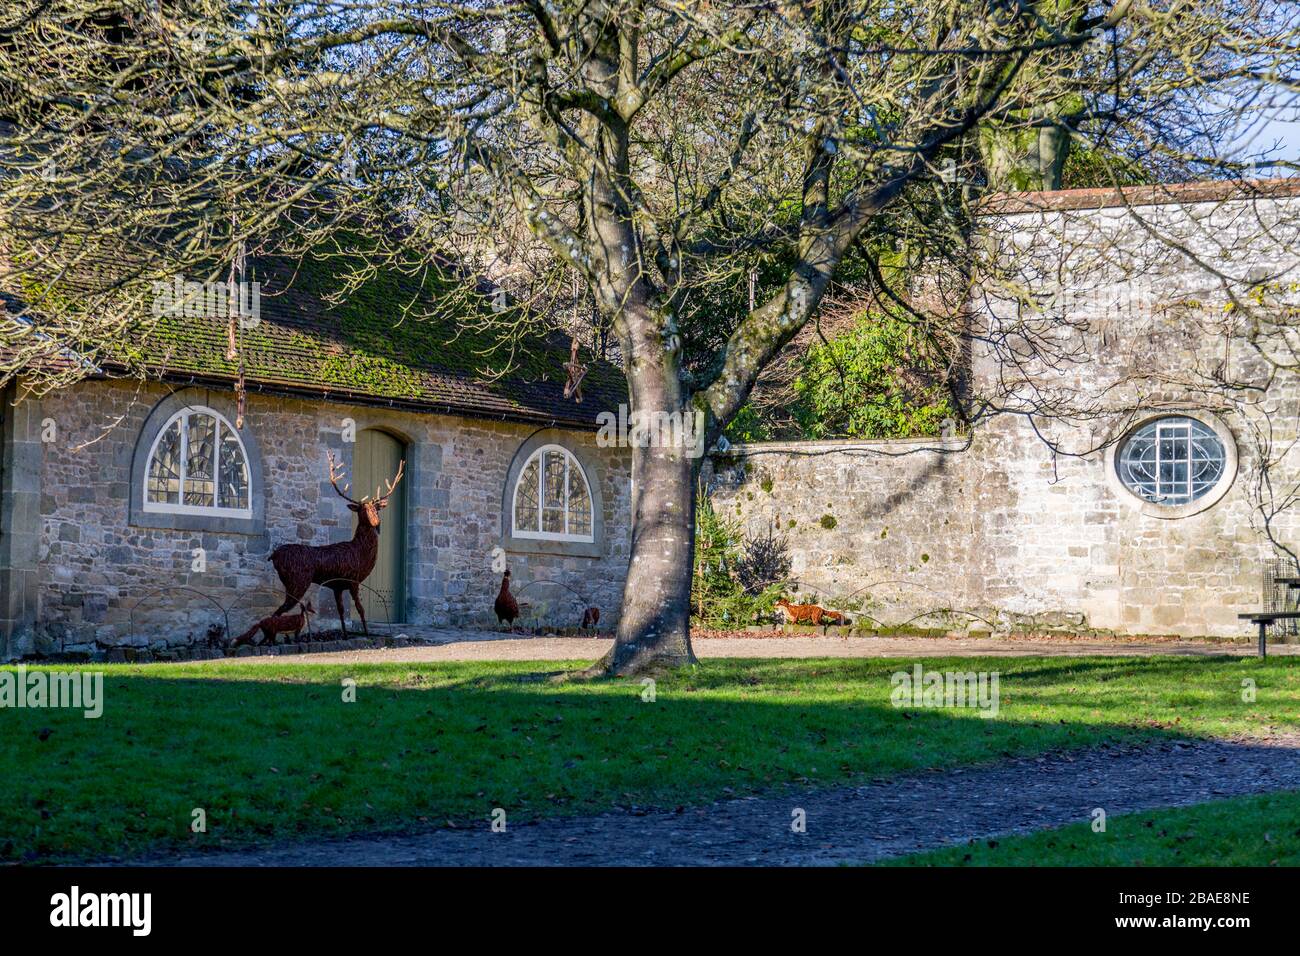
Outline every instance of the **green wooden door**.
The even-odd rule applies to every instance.
[[[404,605],[406,513],[406,479],[404,478],[389,498],[387,508],[381,512],[378,557],[373,571],[365,581],[361,596],[368,620],[378,622],[404,623]],[[391,435],[371,428],[358,432],[353,464],[352,494],[357,497],[387,488],[386,481],[392,480],[406,454],[405,446]]]

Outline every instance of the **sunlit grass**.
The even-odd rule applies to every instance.
[[[1089,822],[1027,835],[975,841],[962,846],[890,860],[886,865],[913,866],[1300,866],[1300,792],[1289,791],[1206,803],[1185,808],[1148,811],[1107,818],[1104,830],[1095,830]]]
[[[895,709],[890,703],[890,675],[914,664],[895,660],[715,660],[657,683],[655,703],[644,702],[639,681],[552,684],[541,675],[577,664],[513,662],[414,664],[221,663],[106,667],[104,716],[94,721],[70,711],[0,709],[0,861],[123,856],[152,850],[227,846],[270,839],[486,820],[494,807],[505,808],[511,821],[602,810],[618,805],[673,806],[792,785],[829,784],[1153,735],[1255,734],[1300,725],[1300,666],[1287,659],[1221,658],[933,659],[927,669],[1000,672],[1000,715],[989,721],[973,711]],[[191,834],[192,810],[204,809],[209,831]],[[357,681],[356,703],[343,703],[343,679]],[[1256,682],[1257,700],[1243,701],[1243,679]]]

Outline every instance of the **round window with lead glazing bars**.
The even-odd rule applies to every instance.
[[[1223,477],[1227,458],[1225,446],[1214,430],[1200,421],[1186,416],[1167,416],[1150,421],[1136,430],[1125,439],[1116,457],[1118,476],[1123,485],[1143,500],[1159,505],[1174,507],[1190,504],[1210,493]]]

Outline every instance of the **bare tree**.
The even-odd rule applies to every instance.
[[[365,270],[461,267],[514,282],[516,298],[559,295],[576,273],[616,339],[634,416],[701,414],[711,444],[745,402],[762,371],[815,315],[849,258],[862,252],[874,279],[883,279],[869,243],[946,236],[965,258],[977,259],[951,170],[965,163],[980,129],[1006,139],[1075,123],[1142,141],[1143,131],[1203,116],[1212,93],[1238,95],[1245,86],[1295,78],[1296,12],[1268,0],[1101,0],[1083,11],[1061,0],[938,0],[925,4],[837,0],[796,3],[627,0],[541,0],[503,4],[358,0],[344,4],[270,0],[22,0],[0,28],[5,170],[0,201],[7,221],[5,285],[41,316],[8,327],[5,374],[42,368],[60,381],[76,373],[54,361],[72,346],[81,356],[112,348],[122,323],[136,320],[158,271],[202,270],[219,277],[245,249],[274,241],[281,252],[332,247],[364,253]],[[616,644],[597,669],[612,674],[692,660],[688,622],[697,454],[691,448],[654,443],[631,450],[637,490],[631,559]],[[1201,162],[1209,123],[1157,142],[1187,166]],[[114,260],[113,280],[86,288],[87,265]],[[492,318],[516,332],[539,313],[520,309]],[[766,276],[752,309],[743,289],[757,263]],[[1229,174],[1233,163],[1210,155],[1208,167]]]

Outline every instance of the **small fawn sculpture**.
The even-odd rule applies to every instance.
[[[230,646],[236,647],[246,643],[251,644],[254,636],[261,630],[263,638],[262,644],[267,646],[276,644],[276,635],[283,633],[291,633],[296,641],[303,629],[309,627],[309,617],[316,612],[310,601],[302,605],[299,613],[292,615],[274,615],[264,618],[256,623],[246,632],[234,640]]]
[[[274,614],[279,615],[300,602],[313,583],[333,590],[339,617],[341,634],[346,637],[342,592],[348,590],[361,619],[364,634],[369,635],[363,606],[359,599],[359,586],[372,572],[377,560],[380,513],[387,505],[390,496],[403,477],[404,459],[399,465],[396,476],[386,483],[387,491],[377,488],[374,496],[367,496],[359,500],[349,497],[350,486],[338,487],[341,466],[336,464],[330,452],[327,456],[330,483],[338,495],[348,502],[348,509],[359,516],[352,540],[321,546],[287,544],[277,547],[269,557],[286,591],[285,601]]]

